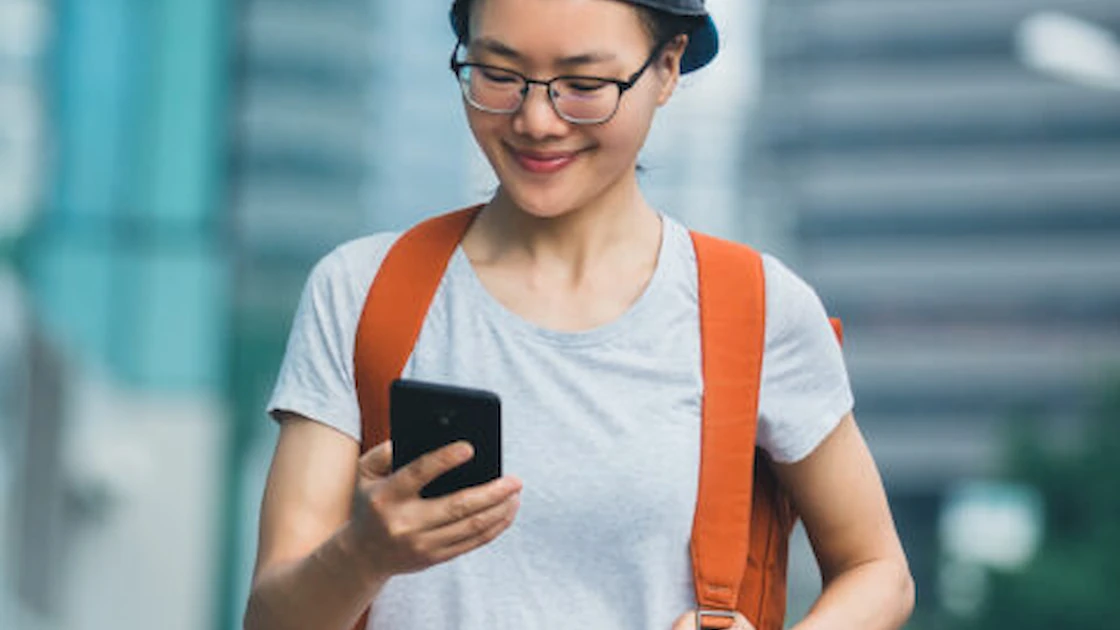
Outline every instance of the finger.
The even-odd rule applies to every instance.
[[[740,613],[736,611],[734,625],[731,627],[735,630],[755,630],[754,626]]]
[[[460,441],[425,454],[393,474],[391,478],[391,483],[398,496],[407,497],[417,496],[423,487],[443,474],[467,462],[472,458],[474,453],[473,448],[469,443]]]
[[[452,547],[476,537],[483,536],[493,528],[504,522],[507,526],[513,522],[520,505],[520,497],[517,493],[502,501],[476,513],[468,517],[431,531],[425,534],[423,544],[430,549]]]
[[[498,538],[513,522],[512,518],[500,521],[478,536],[465,539],[459,542],[436,551],[432,555],[435,563],[442,563],[486,545]]]
[[[371,449],[360,457],[358,465],[359,476],[367,476],[384,477],[391,474],[392,458],[392,445],[391,441],[387,440]]]
[[[432,500],[424,506],[428,513],[426,520],[429,529],[434,530],[472,518],[503,503],[521,490],[522,486],[520,481],[512,477],[504,477],[476,487],[465,489],[444,497]]]
[[[678,617],[673,624],[671,630],[696,630],[695,623],[695,612],[690,611]]]

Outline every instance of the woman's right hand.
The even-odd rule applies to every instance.
[[[422,488],[444,473],[470,460],[473,455],[472,446],[461,441],[427,454],[395,472],[391,470],[391,443],[387,441],[372,449],[360,458],[352,512],[351,527],[357,550],[366,557],[374,574],[386,577],[419,571],[454,558],[491,542],[512,524],[519,506],[522,483],[513,477],[505,477],[440,498],[422,499],[419,494]]]

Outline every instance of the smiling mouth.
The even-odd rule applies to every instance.
[[[567,152],[532,152],[520,151],[511,147],[506,147],[522,169],[533,174],[552,174],[562,171],[576,161],[583,151]]]

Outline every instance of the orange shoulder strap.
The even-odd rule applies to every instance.
[[[763,501],[763,514],[751,514],[759,499],[754,482],[759,393],[765,341],[765,277],[761,256],[748,246],[693,232],[692,236],[698,262],[703,382],[701,468],[691,547],[696,598],[701,611],[723,612],[753,610],[755,602],[738,602],[744,591],[765,600],[768,594],[766,584],[744,584],[752,541],[767,547],[769,536],[752,536],[752,522],[774,518],[773,506]],[[837,338],[842,341],[843,329],[840,319],[829,319]],[[780,626],[784,605],[767,620]],[[714,616],[717,626],[727,626],[727,620]],[[774,587],[784,592],[784,579]]]
[[[749,552],[758,398],[765,334],[765,284],[761,257],[749,247],[693,232],[692,236],[698,262],[703,385],[700,476],[691,547],[696,597],[700,610],[735,611]]]

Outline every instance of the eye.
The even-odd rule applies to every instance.
[[[498,84],[512,84],[517,83],[521,80],[517,76],[509,72],[494,68],[481,67],[477,69],[485,80]]]
[[[564,89],[586,94],[595,92],[603,89],[611,83],[602,79],[584,78],[572,78],[563,80],[563,85]]]

